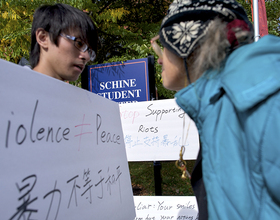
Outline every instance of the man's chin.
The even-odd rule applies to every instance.
[[[70,77],[66,77],[63,81],[68,82],[73,82],[77,80],[78,80],[78,79],[80,75],[79,73],[79,75]]]

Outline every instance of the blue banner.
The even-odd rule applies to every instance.
[[[149,101],[150,99],[149,83],[148,62],[148,58],[144,58],[142,59],[138,59],[120,62],[109,63],[105,64],[101,64],[88,66],[88,87],[90,91],[99,95],[103,97],[120,103],[125,103],[145,101]]]

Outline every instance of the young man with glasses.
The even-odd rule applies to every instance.
[[[95,60],[98,40],[96,27],[88,15],[81,11],[71,6],[64,4],[56,4],[54,5],[45,5],[40,7],[35,11],[33,21],[31,35],[31,42],[30,63],[33,70],[57,79],[65,81],[76,81],[85,67],[86,62]]]

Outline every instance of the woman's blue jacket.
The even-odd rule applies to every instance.
[[[228,58],[223,69],[219,71],[208,71],[194,83],[179,91],[176,95],[176,100],[178,104],[195,122],[199,132],[202,149],[202,171],[207,197],[209,219],[214,220],[236,219],[253,220],[280,219],[280,38],[268,35],[262,38],[257,42],[241,47],[233,52]]]

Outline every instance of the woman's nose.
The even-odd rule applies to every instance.
[[[162,65],[163,61],[162,63],[162,58],[158,58],[157,62],[158,62],[159,65]]]

